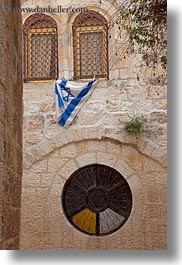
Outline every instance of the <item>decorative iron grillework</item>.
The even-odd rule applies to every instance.
[[[73,24],[73,38],[74,60],[74,80],[83,79],[89,79],[95,76],[100,78],[104,78],[108,79],[108,24],[106,20],[103,16],[98,13],[94,11],[90,11],[88,12],[79,14],[76,18]]]
[[[122,227],[129,217],[132,207],[132,194],[129,185],[122,175],[114,169],[104,165],[97,164],[93,164],[81,168],[72,174],[72,175],[67,181],[64,187],[62,197],[62,201],[65,214],[71,224],[79,230],[89,235],[101,236],[110,234]]]
[[[28,81],[53,80],[57,79],[58,75],[58,44],[57,29],[57,25],[53,18],[47,15],[43,14],[33,14],[27,19],[24,25],[24,81],[26,82]]]

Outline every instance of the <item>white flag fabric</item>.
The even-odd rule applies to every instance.
[[[58,79],[60,80],[57,80],[55,85],[56,103],[56,116],[58,124],[66,128],[68,128],[71,124],[81,108],[91,94],[97,82],[96,80],[92,80],[92,81],[86,83],[74,82],[67,81],[63,79]]]

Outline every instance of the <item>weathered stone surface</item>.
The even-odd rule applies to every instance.
[[[121,145],[117,142],[111,141],[107,141],[106,146],[106,151],[109,153],[114,153],[116,155],[120,155],[121,147]]]
[[[166,123],[167,121],[167,114],[166,112],[162,112],[158,111],[159,112],[153,112],[151,113],[151,117],[150,121],[152,122],[156,122],[160,124]]]
[[[123,160],[119,159],[116,163],[115,165],[115,169],[123,175],[123,177],[127,179],[134,174],[134,171],[130,165],[128,164]]]
[[[99,164],[102,164],[107,165],[111,167],[113,167],[115,162],[116,162],[117,156],[114,155],[116,154],[111,154],[104,152],[98,152],[97,156],[97,160]]]
[[[63,175],[66,180],[69,176],[72,176],[70,175],[78,169],[78,168],[75,162],[73,161],[75,160],[70,160],[64,165],[63,166],[61,169],[61,170],[62,177]]]
[[[150,159],[151,158],[144,157],[143,160],[143,168],[145,172],[149,172],[156,171],[157,168],[157,171],[161,172],[165,172],[166,170],[166,168],[155,161]]]
[[[29,129],[37,129],[42,128],[44,127],[45,117],[40,115],[35,115],[37,116],[30,116],[29,119]]]
[[[41,187],[50,187],[52,183],[55,176],[55,173],[45,173],[47,174],[42,174],[40,175],[41,179]]]
[[[60,153],[61,157],[66,157],[70,158],[71,157],[75,157],[77,154],[77,149],[75,144],[70,145],[64,146],[63,149],[62,147]]]
[[[162,86],[151,86],[149,90],[149,97],[154,99],[163,98],[165,97],[164,87]]]
[[[120,100],[107,100],[106,103],[106,108],[110,110],[111,112],[115,112],[120,111]]]
[[[88,152],[104,152],[106,148],[105,143],[106,142],[100,141],[89,141],[88,144]]]
[[[52,107],[52,104],[50,103],[41,103],[39,107],[40,112],[46,113],[44,112],[50,112]]]
[[[48,159],[43,160],[34,164],[31,168],[30,170],[34,173],[47,173],[48,169],[48,165],[47,160]]]
[[[167,103],[166,99],[162,99],[158,100],[154,100],[152,101],[154,109],[155,108],[156,109],[163,110],[167,110]]]
[[[157,223],[156,220],[150,221],[150,222],[145,224],[145,231],[148,235],[146,239],[146,248],[149,249],[157,249],[161,250],[163,249],[167,249],[167,238],[166,229],[166,225],[161,223],[160,218]],[[164,240],[162,243],[157,239],[159,238],[163,238]]]
[[[20,216],[21,183],[22,165],[22,104],[22,60],[21,53],[22,49],[21,24],[21,14],[15,14],[12,12],[7,14],[4,10],[5,5],[11,8],[15,6],[20,6],[20,2],[18,0],[12,1],[4,0],[0,2],[0,13],[1,17],[0,24],[0,56],[1,60],[0,67],[0,249],[7,250],[12,250],[19,249]]]
[[[52,151],[54,147],[52,143],[46,139],[44,140],[43,140],[36,145],[36,146],[32,148],[31,152],[34,157],[38,160],[39,160],[44,157],[44,156],[48,154]]]
[[[40,175],[36,174],[37,173],[33,174],[29,172],[26,173],[25,171],[23,177],[23,181],[22,185],[25,187],[38,187],[40,186],[40,182],[41,178]]]
[[[36,144],[42,140],[42,135],[41,131],[34,131],[32,132],[27,132],[26,137],[26,142],[32,145]]]
[[[25,102],[24,105],[24,115],[26,116],[35,115],[39,114],[39,103],[35,102],[30,102],[32,103]]]
[[[36,159],[35,160],[35,156],[30,153],[26,152],[28,153],[24,154],[23,159],[23,164],[24,168],[30,168],[33,163],[34,163]]]
[[[63,189],[63,187],[65,183],[65,179],[61,178],[60,175],[56,175],[54,178],[54,179],[51,185],[51,190],[52,188],[53,192],[59,196],[61,196],[61,193]]]
[[[90,164],[98,163],[97,162],[97,158],[95,153],[93,151],[92,153],[88,153],[81,155],[77,156],[75,160],[76,160],[76,161],[79,166],[80,167]]]
[[[62,158],[61,157],[57,158],[49,158],[48,161],[48,170],[49,174],[51,172],[55,172],[61,167],[68,161],[68,158],[66,157]]]
[[[88,109],[92,110],[90,111],[100,112],[104,110],[105,106],[105,102],[103,101],[104,102],[96,101],[90,101],[89,103],[88,101],[87,108]]]
[[[82,142],[81,141],[79,145],[77,145],[77,153],[80,154],[87,153],[88,151],[88,142],[86,141]]]
[[[130,165],[133,169],[133,170],[141,172],[142,171],[143,163],[142,158],[139,153],[134,147],[125,145],[122,148],[122,159]]]

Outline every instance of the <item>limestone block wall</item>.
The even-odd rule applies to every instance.
[[[55,106],[54,83],[28,83],[24,85],[24,165],[30,165],[35,162],[37,158],[41,159],[44,155],[49,153],[54,148],[61,143],[66,144],[75,139],[87,139],[88,135],[92,138],[96,135],[103,137],[108,137],[127,143],[133,143],[137,144],[139,149],[143,152],[166,165],[167,117],[166,109],[167,105],[165,97],[166,95],[166,86],[157,87],[153,86],[143,86],[131,80],[121,80],[99,81],[91,96],[79,112],[77,120],[67,130],[56,124],[55,111]],[[128,135],[124,130],[124,124],[134,113],[143,114],[147,117],[146,130],[145,134],[136,138]],[[159,88],[162,92],[162,97],[157,96]]]
[[[137,67],[138,57],[132,54],[123,59],[116,56],[119,47],[124,47],[125,37],[125,32],[121,31],[122,35],[118,43],[118,28],[115,24],[108,33],[113,36],[109,40],[109,80],[100,80],[90,97],[79,112],[78,117],[68,130],[56,124],[55,109],[54,82],[31,82],[24,84],[23,98],[24,102],[24,121],[23,134],[24,156],[21,222],[21,249],[62,249],[67,248],[100,249],[116,248],[137,249],[166,249],[167,245],[166,232],[166,163],[167,137],[167,103],[166,86],[165,82],[151,82],[151,73],[144,68],[140,68],[139,73]],[[64,184],[71,174],[79,168],[92,163],[98,163],[113,167],[121,173],[127,180],[133,193],[134,203],[131,216],[123,227],[115,233],[105,238],[90,237],[79,232],[69,224],[64,215],[61,204],[61,195]],[[59,76],[72,80],[73,75],[72,24],[77,14],[48,14],[54,17],[58,25],[59,53]],[[64,6],[81,7],[85,6],[93,10],[98,10],[109,22],[119,6],[117,1],[104,1],[104,5],[100,6],[97,2],[89,1],[44,1],[33,0],[24,2],[23,7],[34,7],[38,5],[43,7],[60,5]],[[136,137],[129,136],[124,129],[124,124],[134,113],[143,114],[147,117],[146,134]],[[23,22],[31,14],[23,13]],[[136,78],[140,72],[140,79]]]
[[[33,166],[24,170],[22,198],[22,211],[21,248],[24,249],[122,249],[165,249],[167,245],[166,232],[166,201],[166,171],[165,167],[155,160],[140,152],[135,144],[125,144],[108,138],[106,139],[101,139],[77,141],[57,148],[48,155],[34,163]],[[131,214],[128,220],[124,226],[116,232],[106,237],[91,237],[80,232],[71,226],[64,215],[61,203],[61,195],[64,184],[71,174],[81,167],[94,163],[103,164],[112,167],[122,174],[128,182],[131,188],[134,200]]]
[[[14,1],[10,1],[2,0],[0,3],[0,13],[1,17],[0,24],[0,56],[1,60],[0,67],[0,249],[19,249],[20,215],[21,186],[22,164],[22,85],[21,52],[22,48],[21,39],[21,31],[22,23],[20,14],[7,13],[4,8],[7,7],[16,7],[20,6],[20,2],[18,0]]]

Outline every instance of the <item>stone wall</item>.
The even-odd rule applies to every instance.
[[[0,69],[0,249],[19,249],[20,213],[21,187],[22,163],[22,80],[21,57],[22,44],[21,43],[21,14],[8,13],[3,9],[7,6],[12,8],[19,5],[19,1],[10,1],[2,0],[0,3],[0,12],[1,16],[0,25],[0,56],[1,60]]]
[[[57,148],[43,159],[33,164],[33,166],[24,170],[22,200],[22,233],[21,248],[24,249],[166,249],[167,245],[166,240],[166,168],[159,162],[141,153],[135,144],[125,144],[108,139],[76,141],[74,143],[65,145],[60,148]],[[64,215],[61,203],[61,195],[64,184],[71,174],[81,167],[93,163],[103,164],[112,167],[122,174],[128,182],[132,191],[134,202],[131,215],[125,225],[118,231],[106,237],[91,237],[81,233],[71,226]],[[87,137],[94,137],[93,133]]]
[[[64,249],[68,248],[99,249],[117,248],[136,249],[166,249],[167,245],[166,232],[166,161],[167,139],[167,103],[166,86],[165,82],[151,82],[151,72],[137,65],[139,57],[131,54],[124,59],[116,56],[119,47],[124,47],[125,39],[125,32],[121,31],[122,35],[118,42],[118,28],[116,25],[109,30],[112,37],[109,41],[109,80],[100,80],[89,99],[80,110],[77,120],[71,125],[69,129],[65,129],[56,124],[55,109],[54,82],[31,82],[24,84],[24,126],[23,130],[24,146],[24,165],[22,199],[21,232],[21,249]],[[124,226],[117,232],[106,238],[96,238],[87,236],[79,232],[69,225],[62,211],[60,196],[65,182],[74,171],[81,167],[93,163],[101,163],[112,167],[119,171],[127,180],[132,190],[134,198],[134,204],[132,214]],[[72,80],[73,74],[72,24],[77,14],[49,14],[57,21],[59,34],[59,76]],[[78,7],[86,6],[90,9],[99,11],[109,21],[115,13],[118,7],[118,2],[104,1],[103,5],[89,1],[50,1],[24,1],[24,7],[34,7],[38,5],[44,7],[61,5],[65,7],[72,5]],[[146,134],[136,137],[130,136],[124,131],[124,124],[133,113],[143,114],[147,117]],[[22,17],[24,21],[30,14],[25,13]]]

